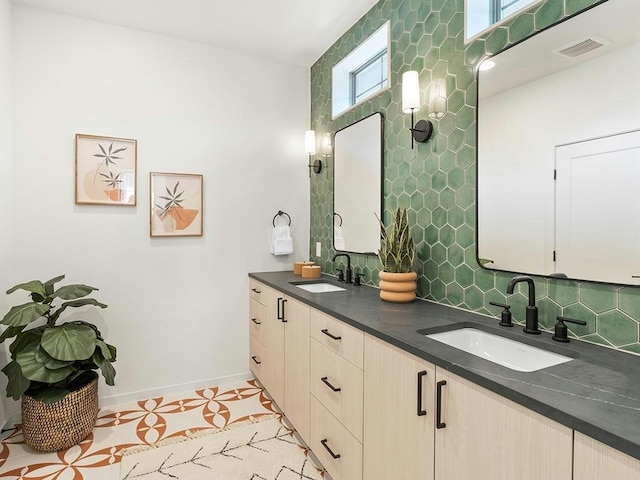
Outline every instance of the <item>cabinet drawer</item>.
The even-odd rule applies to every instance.
[[[250,298],[250,335],[257,337],[255,338],[264,344],[264,333],[266,317],[266,309],[264,305],[255,300],[256,299]]]
[[[363,369],[363,350],[364,336],[362,332],[344,323],[317,310],[311,309],[311,336],[330,349],[346,359],[357,367]]]
[[[311,395],[310,403],[311,421],[311,440],[310,447],[321,463],[334,480],[362,480],[362,445]]]
[[[250,349],[249,358],[250,370],[255,376],[263,385],[266,383],[264,377],[264,346],[254,335],[250,335]]]
[[[331,350],[314,339],[311,339],[311,368],[310,391],[335,418],[340,422],[362,443],[363,433],[363,372]]]
[[[264,297],[265,299],[264,291],[265,288],[263,284],[251,278],[249,282],[250,292],[250,298],[255,300],[264,305],[265,304]]]

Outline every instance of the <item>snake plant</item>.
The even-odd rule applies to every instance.
[[[412,267],[415,256],[415,246],[414,241],[411,235],[406,208],[399,208],[394,212],[392,224],[389,231],[385,226],[378,216],[377,218],[380,224],[381,236],[381,243],[378,255],[382,263],[384,271],[391,273],[407,273],[412,271]]]

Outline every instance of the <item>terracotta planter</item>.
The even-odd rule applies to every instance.
[[[83,386],[67,395],[56,403],[47,403],[37,400],[26,394],[22,396],[22,428],[25,443],[35,449],[41,451],[57,451],[66,449],[78,444],[91,433],[96,423],[99,408],[98,403],[98,375],[93,371],[90,380]]]
[[[385,301],[396,303],[408,303],[414,301],[416,297],[417,282],[416,284],[417,275],[415,272],[401,273],[393,273],[382,271],[378,273],[380,280],[379,284],[380,292],[380,298]]]

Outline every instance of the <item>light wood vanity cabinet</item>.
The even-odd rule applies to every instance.
[[[573,434],[572,430],[488,390],[440,368],[436,368],[436,407],[437,411],[439,384],[441,412],[440,425],[436,414],[435,457],[435,479],[441,480],[473,478],[480,480],[518,479],[523,480],[572,480],[572,450]]]
[[[309,316],[310,307],[252,279],[250,279],[250,364],[252,373],[258,378],[276,403],[285,413],[303,439],[307,441],[309,437]]]
[[[503,480],[640,480],[640,461],[559,424],[520,405],[347,324],[252,279],[250,285],[250,362],[252,371],[286,415],[334,480]]]
[[[574,441],[574,473],[573,480],[640,480],[640,461],[582,434],[575,432]]]
[[[363,333],[319,311],[312,309],[310,314],[311,336],[311,379],[310,383],[311,403],[311,438],[310,447],[334,480],[362,480],[363,404]]]
[[[434,478],[434,400],[435,366],[372,336],[365,335],[364,356],[364,454],[363,477],[367,480],[430,480]]]
[[[530,410],[373,337],[366,335],[365,340],[364,478],[368,480],[384,479],[405,480],[456,480],[460,479],[495,480],[517,478],[521,480],[571,480],[572,454],[572,431]],[[438,403],[441,407],[438,419]]]

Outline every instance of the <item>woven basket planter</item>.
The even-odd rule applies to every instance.
[[[36,450],[48,452],[63,450],[76,445],[87,437],[92,431],[96,423],[98,411],[98,376],[94,371],[93,376],[89,383],[67,395],[59,401],[54,403],[47,403],[37,400],[26,394],[22,396],[22,427],[25,443]]]

